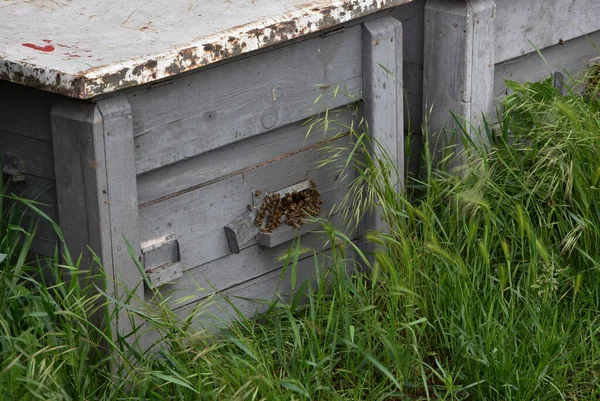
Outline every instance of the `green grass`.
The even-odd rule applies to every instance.
[[[508,83],[514,92],[504,102],[499,125],[484,124],[485,146],[465,138],[464,167],[451,174],[434,169],[430,154],[426,152],[423,180],[407,182],[405,195],[392,191],[393,173],[385,157],[372,158],[362,127],[349,127],[356,139],[353,159],[337,160],[335,148],[325,156],[328,163],[339,163],[341,170],[358,172],[346,202],[347,217],[352,225],[377,202],[391,228],[390,234],[370,233],[368,237],[378,251],[366,256],[343,233],[322,221],[333,251],[316,259],[317,280],[296,285],[296,295],[289,304],[274,298],[267,313],[252,321],[238,315],[239,322],[215,334],[206,334],[191,323],[203,306],[182,322],[157,293],[154,307],[93,294],[91,281],[62,278],[83,276],[77,260],[53,258],[46,271],[53,277],[45,284],[37,265],[26,262],[33,229],[21,230],[21,216],[15,208],[3,211],[0,238],[0,394],[3,399],[43,400],[426,400],[592,400],[600,398],[600,106],[596,93],[559,95],[549,82],[535,84]],[[161,332],[162,342],[145,350],[130,337],[115,339],[97,330],[88,319],[102,310],[108,323],[120,307],[147,319],[149,328]],[[294,271],[301,244],[294,242],[286,268]],[[315,123],[335,124],[334,115]],[[137,334],[147,329],[133,325]],[[446,161],[454,157],[448,148]]]

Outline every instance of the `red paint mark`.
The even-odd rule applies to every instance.
[[[51,40],[45,39],[41,40],[46,43],[50,43],[53,41]]]
[[[67,52],[63,54],[71,58],[78,58],[82,56],[79,55],[74,53],[69,53]]]
[[[55,44],[60,47],[67,48],[72,48],[72,47],[67,45],[61,44],[57,44],[59,43]]]
[[[43,46],[39,46],[29,43],[23,43],[22,46],[45,52],[51,52],[55,50],[54,46],[49,45]]]

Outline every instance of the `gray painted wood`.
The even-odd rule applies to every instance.
[[[307,118],[326,108],[335,108],[358,99],[361,85],[361,36],[360,25],[343,30],[336,34],[311,39],[289,46],[186,76],[163,85],[127,94],[134,114],[134,126],[136,153],[136,166],[138,174],[189,158],[222,146]],[[320,95],[322,101],[315,102]],[[354,99],[348,99],[345,92]],[[337,87],[338,95],[334,96]]]
[[[125,96],[116,96],[97,102],[97,109],[101,117],[104,140],[107,200],[110,223],[109,227],[101,227],[101,236],[110,236],[111,258],[109,266],[104,265],[105,269],[112,268],[112,276],[115,280],[114,295],[119,298],[124,299],[126,293],[134,293],[139,299],[143,299],[143,287],[141,283],[141,276],[133,260],[141,258],[140,240],[138,230],[138,208],[137,199],[132,120],[131,108]],[[132,329],[131,322],[124,310],[118,315],[117,328],[120,335],[127,335]],[[133,255],[128,251],[125,240],[131,243]]]
[[[62,229],[66,244],[71,254],[75,257],[83,253],[82,264],[86,268],[91,265],[91,259],[87,251],[88,245],[97,252],[105,263],[111,260],[108,240],[97,235],[100,231],[102,224],[109,224],[107,198],[99,200],[102,196],[98,183],[105,184],[105,163],[103,147],[104,145],[101,116],[94,104],[74,101],[57,102],[51,112],[57,196],[58,222]]]
[[[224,227],[230,251],[233,253],[239,254],[242,247],[257,236],[260,231],[260,227],[256,225],[257,210],[253,209],[245,212]]]
[[[404,104],[404,129],[408,132],[421,132],[422,94],[423,70],[423,52],[424,10],[425,0],[417,0],[408,4],[397,7],[392,10],[390,15],[402,22],[403,40],[403,60]]]
[[[65,242],[71,256],[75,260],[81,255],[80,269],[89,271],[93,268],[92,259],[87,247],[91,247],[101,259],[110,277],[112,273],[110,240],[101,234],[109,229],[108,200],[100,188],[106,188],[105,157],[101,115],[95,105],[90,103],[63,100],[55,104],[51,112],[51,124],[53,143],[57,197],[58,224],[61,228]],[[94,284],[102,286],[101,279],[94,283],[89,281],[85,275],[78,275],[83,287]],[[103,317],[99,314],[91,318],[97,324],[101,324]],[[64,254],[65,248],[60,249]]]
[[[388,159],[396,168],[390,178],[394,184],[397,191],[401,191],[404,181],[404,141],[403,110],[402,35],[402,23],[389,16],[364,23],[363,36],[363,113],[368,125],[373,154],[377,158]],[[376,209],[365,216],[364,229],[369,230],[386,231],[386,224],[380,210]]]
[[[182,319],[191,318],[194,329],[211,332],[236,319],[236,313],[226,301],[225,297],[229,298],[244,316],[249,317],[267,310],[268,305],[250,300],[269,300],[279,296],[283,300],[289,300],[289,296],[292,292],[292,269],[290,265],[284,272],[281,268],[256,276],[252,279],[224,290],[220,294],[210,298],[197,298],[198,294],[208,295],[213,292],[201,287],[196,287],[190,282],[191,294],[189,300],[182,299],[183,304],[177,304],[171,299],[171,307],[176,309],[175,314]],[[314,278],[315,270],[315,261],[313,256],[299,260],[296,269],[296,281],[293,287],[298,290],[303,283]],[[146,335],[147,341],[151,343],[160,340],[157,331],[151,329]],[[257,266],[258,259],[247,267],[251,269]],[[325,264],[323,256],[318,258],[322,266]],[[259,246],[254,246],[253,249],[260,250]],[[189,302],[192,298],[195,302]],[[168,288],[168,285],[161,288]]]
[[[169,264],[163,265],[157,268],[147,272],[148,277],[153,286],[157,288],[165,284],[171,283],[183,277],[183,271],[182,267],[180,263],[171,263]]]
[[[138,200],[141,207],[145,204],[195,186],[202,185],[229,174],[258,165],[262,162],[287,155],[315,145],[322,141],[327,140],[347,132],[346,126],[350,126],[353,116],[353,111],[346,108],[329,111],[329,119],[338,122],[329,124],[327,133],[317,126],[313,129],[311,135],[306,136],[310,126],[303,121],[282,127],[264,134],[251,137],[214,150],[184,161],[138,176]]]
[[[257,190],[266,193],[281,189],[307,179],[314,179],[324,200],[323,208],[324,212],[342,200],[346,192],[346,187],[353,177],[346,177],[335,180],[338,168],[336,165],[317,169],[317,164],[326,156],[318,150],[309,148],[303,151],[262,162],[253,168],[229,175],[207,185],[177,195],[156,203],[139,208],[139,229],[143,243],[173,233],[179,243],[181,260],[184,271],[229,254],[230,250],[224,228],[227,224],[246,211],[253,202],[254,194]],[[336,140],[335,146],[348,146],[350,139],[346,136]],[[257,243],[253,239],[247,246]]]
[[[287,243],[298,237],[320,228],[319,223],[306,223],[297,229],[291,226],[284,225],[272,232],[262,232],[258,234],[258,242],[260,246],[268,248],[273,248],[282,244]]]
[[[596,0],[504,0],[499,2],[495,27],[497,40],[495,44],[496,62],[502,62],[535,51],[534,46],[541,49],[558,44],[561,40],[566,41],[600,30],[600,2]]]
[[[0,130],[6,132],[41,140],[51,141],[50,120],[50,111],[53,105],[60,97],[57,95],[42,92],[36,89],[0,80]],[[2,143],[2,136],[0,136],[0,143]]]
[[[582,79],[587,69],[589,60],[598,56],[600,52],[596,47],[600,42],[600,30],[587,35],[579,37],[547,48],[541,51],[543,58],[537,53],[532,53],[507,61],[496,64],[494,82],[494,97],[503,98],[508,92],[504,80],[514,80],[520,82],[533,82],[542,80],[549,77],[556,71],[565,72],[565,82],[569,85],[569,74],[576,79]]]
[[[52,144],[47,141],[38,140],[19,135],[4,132],[0,130],[0,159],[5,162],[8,159],[14,159],[18,160],[19,168],[22,173],[47,179],[54,180],[54,165]]]
[[[482,121],[482,113],[491,114],[493,102],[494,42],[494,26],[495,4],[492,0],[472,0],[466,1],[428,0],[425,7],[425,26],[423,100],[423,114],[426,119],[430,135],[430,145],[435,156],[449,141],[457,127],[450,112],[465,118],[464,126],[472,137],[474,130]],[[461,141],[457,134],[453,143],[456,152],[460,151]],[[455,159],[452,165],[456,166],[459,160]]]
[[[55,221],[57,220],[56,200],[55,181],[25,174],[25,181],[9,184],[5,194],[14,195],[41,203],[36,206],[49,217]],[[27,229],[38,223],[36,234],[31,248],[32,252],[36,253],[43,256],[52,256],[56,247],[58,238],[51,224],[36,213],[30,210],[25,210],[23,204],[19,203],[13,203],[5,199],[4,202],[5,211],[10,207],[14,207],[21,211],[20,214],[24,212],[21,226]]]
[[[95,104],[83,102],[65,101],[56,104],[51,112],[58,208],[58,219],[63,231],[67,245],[72,255],[83,254],[82,267],[87,268],[92,263],[87,249],[88,244],[100,256],[105,272],[115,280],[108,284],[107,292],[118,299],[123,297],[123,288],[133,291],[140,281],[140,276],[125,246],[123,236],[129,240],[135,250],[139,251],[139,239],[137,235],[137,195],[135,189],[135,172],[133,158],[133,140],[130,109],[124,97],[113,97]],[[121,311],[114,329],[122,335],[130,332],[131,326],[125,312]],[[143,289],[138,287],[136,295],[143,297]]]
[[[167,302],[173,309],[177,309],[194,304],[214,294],[218,291],[224,293],[238,286],[250,287],[252,282],[260,277],[273,272],[279,272],[286,262],[281,259],[291,247],[292,243],[284,243],[272,248],[265,248],[256,244],[242,250],[241,254],[230,254],[190,270],[183,272],[184,278],[165,286],[161,287],[161,292],[165,297],[169,297]],[[307,249],[314,249],[319,252],[325,252],[330,248],[323,233],[318,229],[313,232],[304,234],[300,239],[300,247]],[[334,215],[331,220],[334,226],[340,229],[344,228],[343,219],[338,215]],[[347,232],[350,239],[356,238],[357,232]],[[261,297],[271,297],[275,292],[263,293]],[[307,258],[311,253],[300,255],[300,260]],[[244,295],[240,292],[241,296],[257,297],[250,295]]]

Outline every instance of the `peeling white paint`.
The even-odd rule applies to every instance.
[[[375,12],[409,2],[414,0],[318,0],[308,3],[297,0],[231,0],[226,2],[213,0],[172,0],[167,3],[156,0],[133,0],[126,2],[118,0],[72,0],[68,1],[11,1],[0,4],[0,79],[11,81],[70,96],[83,99],[150,82],[204,66],[214,62],[326,29]]]

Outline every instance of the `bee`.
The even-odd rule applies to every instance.
[[[256,197],[260,197],[262,193],[262,191],[261,190],[257,190],[254,192],[254,196]]]

